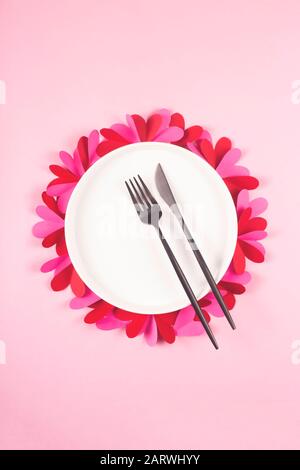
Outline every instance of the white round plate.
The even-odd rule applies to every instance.
[[[218,283],[228,268],[234,252],[237,234],[237,222],[235,208],[230,194],[223,180],[202,158],[187,150],[171,144],[154,142],[146,142],[127,145],[115,150],[100,159],[83,175],[73,192],[68,205],[65,223],[66,243],[71,260],[80,277],[93,292],[106,301],[128,311],[146,314],[156,314],[174,311],[189,305],[189,301],[174,271],[154,228],[141,223],[130,198],[124,182],[139,173],[161,206],[162,210],[161,227],[198,300],[209,291],[209,287],[182,231],[169,209],[159,195],[155,183],[155,172],[157,165],[161,163],[179,206],[198,246]]]

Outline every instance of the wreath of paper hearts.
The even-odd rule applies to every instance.
[[[268,222],[259,215],[267,208],[267,201],[263,198],[250,199],[249,193],[257,187],[260,182],[250,174],[248,169],[237,164],[241,156],[240,150],[233,147],[231,141],[225,137],[220,138],[214,146],[210,133],[198,124],[187,128],[183,116],[165,109],[152,114],[146,120],[138,114],[125,116],[127,123],[117,123],[108,128],[102,128],[99,133],[96,129],[87,136],[81,136],[72,155],[62,150],[59,154],[62,164],[50,165],[50,170],[55,176],[42,194],[43,205],[39,205],[35,210],[42,220],[33,226],[33,235],[43,239],[42,244],[45,248],[55,247],[57,256],[41,265],[41,272],[54,272],[51,282],[51,289],[57,292],[70,286],[75,297],[70,302],[70,308],[75,309],[90,308],[84,319],[85,323],[94,324],[101,330],[124,328],[129,339],[143,334],[149,345],[155,345],[159,339],[173,344],[177,336],[190,336],[203,334],[203,328],[191,306],[166,314],[152,315],[138,314],[122,310],[101,299],[88,288],[80,278],[74,268],[68,254],[64,233],[64,219],[69,199],[77,183],[90,166],[107,153],[117,148],[134,142],[151,141],[168,142],[188,149],[205,159],[218,173],[226,184],[232,196],[236,208],[238,221],[238,234],[236,248],[230,266],[218,285],[228,309],[234,308],[237,295],[243,294],[246,290],[245,285],[252,279],[246,269],[246,259],[259,264],[264,261],[265,250],[260,241],[267,236],[266,227]],[[214,316],[219,317],[224,315],[210,292],[198,301],[208,321]]]

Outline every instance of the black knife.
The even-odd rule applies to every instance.
[[[158,164],[155,175],[156,186],[162,198],[166,202],[177,219],[189,243],[201,269],[212,291],[222,310],[232,329],[236,328],[235,324],[221,294],[211,273],[190,231],[185,222],[182,214],[177,204],[165,174],[160,163]]]

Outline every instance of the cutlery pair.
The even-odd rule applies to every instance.
[[[162,215],[162,211],[160,206],[140,176],[134,177],[125,182],[127,188],[137,213],[142,223],[152,225],[155,229],[170,260],[182,286],[204,328],[215,348],[218,349],[218,344],[208,323],[199,305],[196,297],[177,260],[162,232],[159,225],[159,222]],[[157,168],[155,177],[157,187],[161,196],[168,205],[179,222],[186,237],[214,295],[232,328],[235,329],[235,325],[231,316],[225,304],[212,275],[186,224],[178,206],[162,168],[160,163]]]

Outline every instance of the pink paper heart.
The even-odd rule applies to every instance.
[[[150,316],[150,317],[147,323],[144,334],[145,336],[146,341],[148,345],[153,346],[157,343],[157,336],[158,338],[157,330],[157,326],[155,321],[154,316]]]

